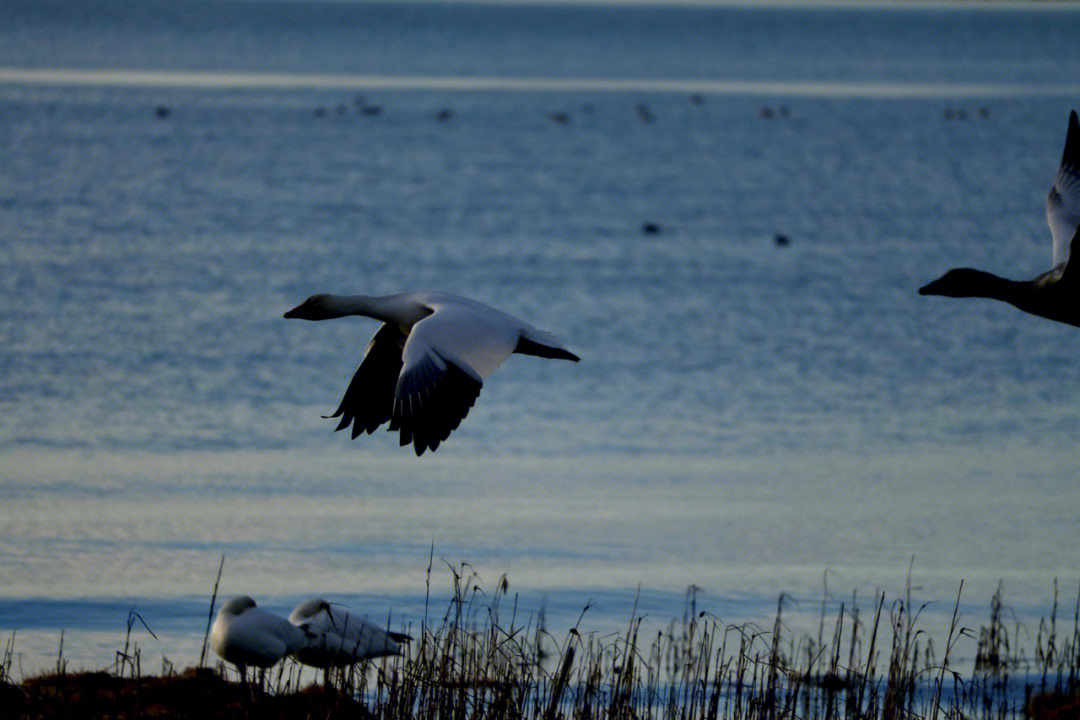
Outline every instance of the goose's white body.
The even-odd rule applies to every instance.
[[[378,297],[358,295],[351,296],[315,295],[285,314],[286,318],[322,320],[358,314],[382,321],[336,412],[331,417],[342,417],[338,431],[352,424],[354,438],[362,431],[373,432],[375,428],[389,420],[391,430],[399,430],[402,446],[412,442],[418,456],[429,448],[434,451],[460,423],[479,394],[484,380],[513,353],[520,353],[576,361],[580,358],[567,350],[554,336],[500,311],[473,300],[439,292],[424,291]]]
[[[271,667],[288,655],[296,652],[307,645],[308,637],[304,631],[280,616],[257,607],[253,599],[247,596],[239,596],[231,599],[222,606],[211,628],[210,645],[221,658],[240,667],[242,673],[247,665],[263,668]]]
[[[304,664],[320,668],[340,667],[354,664],[368,658],[398,654],[401,648],[397,639],[405,639],[402,635],[394,636],[377,626],[358,617],[350,615],[347,611],[334,608],[325,599],[313,598],[298,605],[290,614],[289,621],[304,630],[309,637],[308,643],[295,654],[297,659]]]

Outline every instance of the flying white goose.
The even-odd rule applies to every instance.
[[[1071,325],[1080,327],[1080,127],[1076,111],[1071,111],[1066,141],[1060,166],[1049,193],[1045,209],[1053,238],[1053,268],[1029,281],[1008,280],[986,272],[968,268],[953,269],[919,290],[920,295],[939,295],[953,297],[982,297],[1004,301],[1028,313]]]
[[[363,619],[351,615],[346,611],[333,608],[324,598],[313,598],[300,603],[290,614],[289,621],[304,630],[309,637],[308,643],[294,654],[301,663],[314,667],[325,668],[347,666],[368,658],[398,654],[401,650],[399,643],[411,640],[409,636],[396,633],[391,633]]]
[[[428,449],[435,451],[464,418],[480,393],[483,380],[513,353],[579,361],[555,337],[505,313],[475,301],[445,293],[424,291],[376,297],[317,294],[285,313],[284,318],[322,320],[354,315],[370,317],[384,322],[369,344],[363,359],[332,418],[342,417],[336,431],[352,425],[353,439],[363,431],[370,433],[389,420],[389,430],[399,430],[401,446],[412,443],[418,456]]]
[[[280,616],[257,607],[254,600],[247,596],[239,596],[231,599],[222,606],[211,628],[210,643],[214,651],[224,660],[238,666],[241,676],[246,676],[246,667],[250,665],[264,669],[274,665],[288,655],[294,653],[307,645],[310,640],[304,631]]]

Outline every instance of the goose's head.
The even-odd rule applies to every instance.
[[[284,318],[290,319],[323,320],[339,317],[340,313],[334,306],[334,297],[328,294],[316,294],[308,298],[302,303],[284,314]]]
[[[220,611],[221,615],[231,615],[235,616],[241,614],[248,609],[256,607],[255,601],[250,596],[238,596],[232,598],[223,605]]]
[[[296,607],[290,615],[290,620],[296,624],[300,624],[311,621],[321,612],[330,612],[330,605],[325,599],[319,598],[313,598],[303,602]]]

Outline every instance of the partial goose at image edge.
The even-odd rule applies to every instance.
[[[1027,313],[1080,328],[1080,261],[1072,262],[1073,258],[1080,257],[1080,122],[1074,109],[1070,114],[1065,146],[1060,164],[1046,202],[1046,212],[1053,239],[1053,268],[1030,280],[1013,280],[972,268],[955,268],[919,289],[919,294],[959,298],[988,298],[1008,303]]]

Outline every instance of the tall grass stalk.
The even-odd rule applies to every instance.
[[[214,613],[217,595],[225,558],[224,553],[220,560],[219,567],[213,588],[206,627],[199,661],[199,667],[204,667],[211,629],[214,618]]]
[[[5,642],[3,654],[0,658],[0,684],[11,683],[12,679],[11,671],[14,654],[15,636],[16,634],[14,629],[9,637]]]

